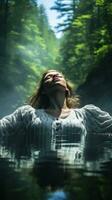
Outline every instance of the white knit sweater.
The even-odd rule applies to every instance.
[[[88,134],[112,134],[112,117],[108,113],[103,111],[99,108],[93,105],[87,105],[81,108],[71,109],[70,114],[65,118],[57,118],[50,115],[46,113],[44,109],[35,109],[28,105],[24,105],[26,106],[19,107],[15,112],[10,115],[6,116],[0,120],[0,136],[1,146],[5,146],[9,150],[12,152],[16,152],[16,157],[27,156],[27,157],[36,156],[41,159],[55,152],[57,156],[60,156],[69,163],[72,164],[79,161],[79,165],[83,160],[83,153],[85,146],[85,139]]]

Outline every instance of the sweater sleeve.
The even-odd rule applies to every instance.
[[[11,114],[4,117],[0,120],[0,145],[5,147],[7,149],[16,152],[20,152],[20,148],[22,153],[22,147],[25,147],[26,143],[27,142],[28,142],[29,135],[28,130],[30,122],[31,124],[32,112],[32,107],[28,105],[25,105],[20,107]]]
[[[91,105],[87,105],[82,108],[83,113],[84,117],[85,123],[87,130],[88,133],[93,133],[91,134],[99,133],[103,134],[108,133],[112,133],[112,117],[109,113],[102,110],[100,108],[90,104]]]
[[[19,129],[25,125],[25,123],[27,127],[28,125],[28,121],[29,121],[31,117],[30,116],[31,110],[30,106],[26,105],[27,106],[22,106],[20,107],[15,111],[11,114],[4,117],[0,120],[0,136],[12,134],[15,134],[18,130]]]

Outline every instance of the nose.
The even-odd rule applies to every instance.
[[[55,75],[54,73],[53,78],[57,77],[56,73]]]
[[[59,77],[59,75],[57,74],[55,74],[51,77],[54,79]]]

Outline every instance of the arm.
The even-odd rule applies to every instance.
[[[111,143],[112,139],[112,117],[109,113],[102,110],[100,108],[93,105],[87,105],[82,108],[81,109],[81,113],[83,116],[84,125],[86,129],[87,134],[85,142],[85,149],[84,153],[85,161],[94,161],[97,163],[96,168],[97,170],[97,166],[99,168],[102,161],[104,162],[110,159],[110,153],[112,149],[111,148],[109,144]],[[93,164],[94,167],[93,171],[95,168],[95,164],[94,166]]]
[[[13,151],[16,155],[17,156],[21,154],[21,153],[24,154],[24,150],[26,149],[27,144],[29,140],[29,135],[30,135],[28,131],[31,121],[32,113],[31,115],[32,109],[30,106],[26,105],[19,108],[14,112],[12,114],[5,117],[0,120],[0,145],[11,151],[9,152],[13,153]]]
[[[100,108],[93,105],[87,105],[82,108],[82,109],[84,117],[86,127],[88,132],[93,134],[98,133],[103,134],[101,135],[105,134],[109,134],[112,133],[112,117],[109,113],[102,110]]]

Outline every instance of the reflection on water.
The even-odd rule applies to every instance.
[[[85,138],[80,138],[78,134],[76,136],[72,135],[72,139],[64,135],[61,139],[57,137],[56,147],[55,150],[46,151],[46,149],[37,149],[35,144],[35,146],[27,145],[29,146],[19,146],[19,148],[14,146],[15,150],[15,155],[14,151],[8,150],[1,146],[0,173],[0,196],[4,197],[1,199],[10,199],[8,198],[15,199],[41,200],[64,200],[68,199],[89,200],[89,199],[94,200],[111,200],[112,180],[112,134],[99,134],[101,135],[93,134],[89,135]],[[75,144],[73,142],[75,136]]]
[[[46,199],[49,200],[67,200],[68,199],[68,195],[66,194],[67,193],[62,190],[56,190],[58,191],[48,193],[46,196]]]

